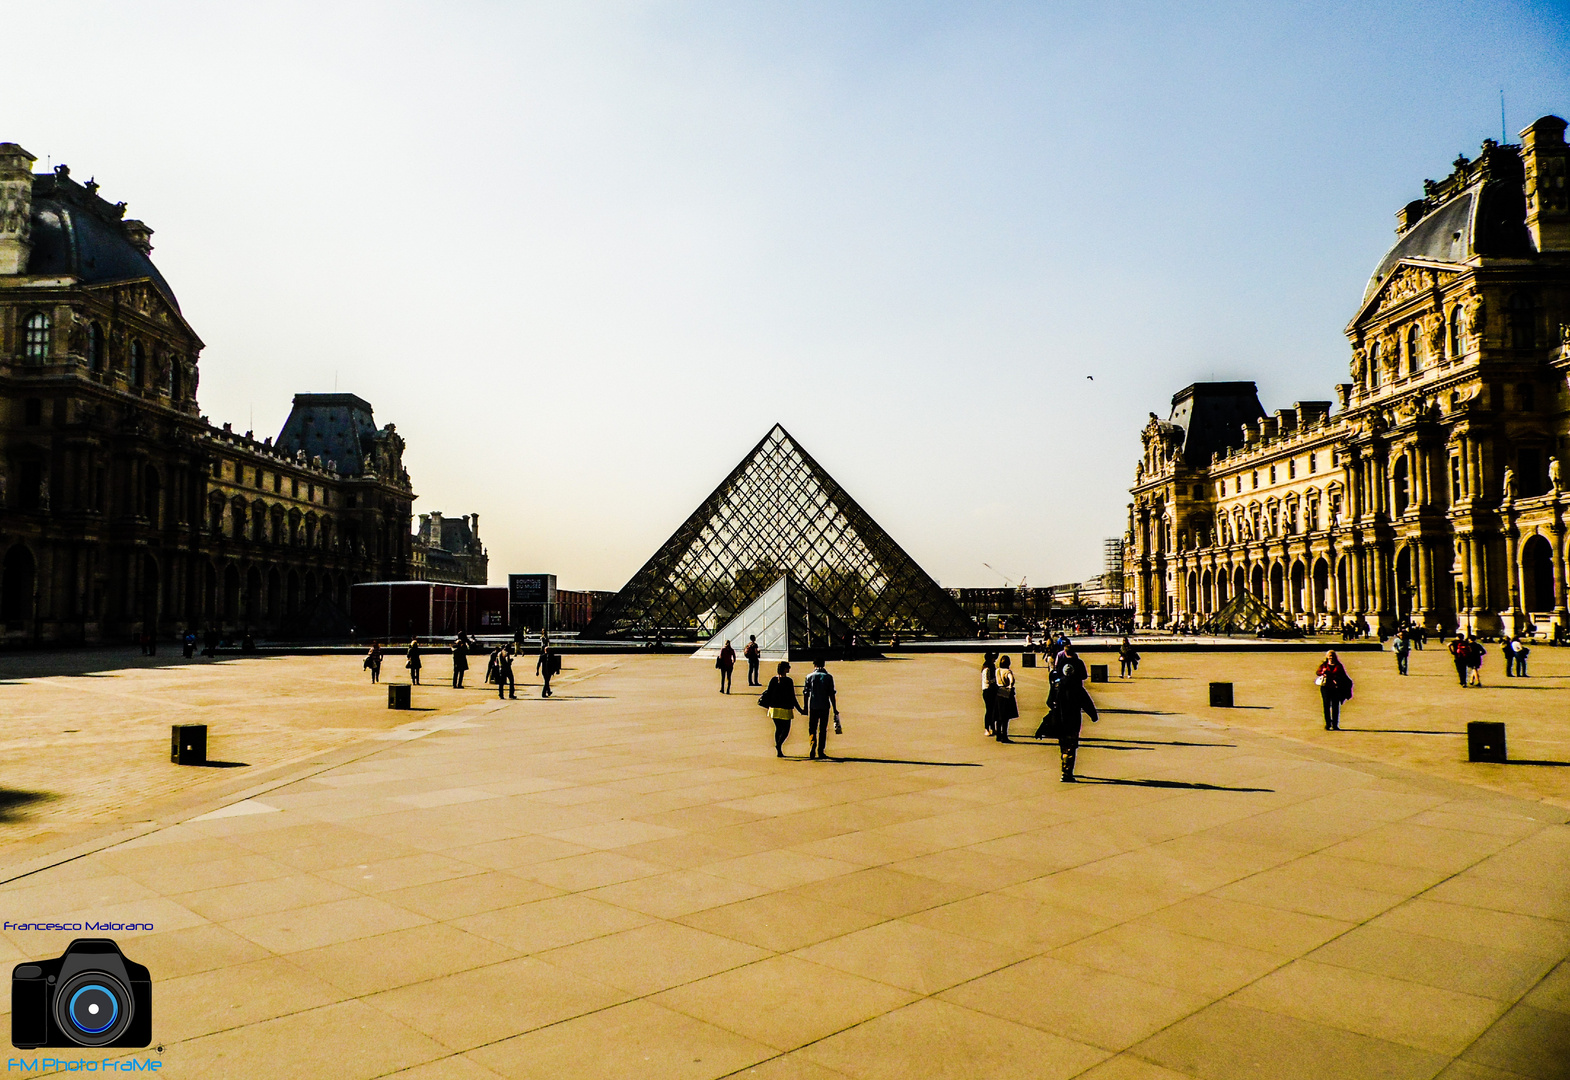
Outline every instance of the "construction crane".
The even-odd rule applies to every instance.
[[[1006,586],[1015,587],[1012,578],[990,564],[984,562],[983,565],[1004,580]],[[1019,580],[1017,588],[1023,590],[1028,588],[1026,578],[1022,576]]]

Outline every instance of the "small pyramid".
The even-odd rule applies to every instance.
[[[715,659],[726,641],[740,654],[749,636],[756,636],[761,660],[770,661],[800,659],[811,656],[814,652],[833,652],[837,655],[844,650],[851,629],[828,609],[789,573],[780,578],[693,654],[695,658]]]
[[[769,432],[595,618],[582,636],[589,639],[706,637],[716,623],[716,613],[744,611],[787,575],[812,596],[820,609],[863,638],[880,638],[894,631],[905,637],[973,637],[975,625],[960,608],[778,423]]]

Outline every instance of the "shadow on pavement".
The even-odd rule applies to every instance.
[[[1417,729],[1373,729],[1347,728],[1343,726],[1339,730],[1343,732],[1376,733],[1407,734],[1442,735],[1453,736],[1466,736],[1466,731],[1452,731]]]
[[[1193,742],[1138,739],[1118,739],[1099,737],[1082,737],[1080,742],[1097,744],[1110,743],[1124,743],[1137,744],[1142,747],[1157,746],[1209,747],[1236,748],[1236,744],[1227,744],[1207,742]],[[1100,710],[1104,714],[1112,710]]]
[[[1570,767],[1570,762],[1545,760],[1513,759],[1509,759],[1503,764],[1512,765],[1523,765],[1557,767]]]
[[[38,792],[4,788],[0,788],[0,823],[21,821],[27,816],[26,809],[36,803],[52,801],[59,798],[57,794],[49,792]]]
[[[925,766],[962,767],[982,767],[982,763],[930,761],[857,757],[842,757],[830,755],[828,760],[842,762],[880,763]]]
[[[1109,784],[1114,785],[1213,791],[1261,793],[1273,793],[1274,789],[1247,787],[1232,787],[1202,783],[1159,780],[1141,780],[1095,777],[1082,775],[1077,778],[1081,782]]]
[[[240,762],[220,761],[207,760],[199,763],[199,767],[214,768],[228,768],[249,767],[249,763]]]

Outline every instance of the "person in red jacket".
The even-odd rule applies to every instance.
[[[1339,730],[1339,713],[1341,704],[1352,697],[1353,683],[1345,668],[1338,659],[1334,650],[1330,650],[1316,671],[1315,682],[1321,694],[1325,727],[1327,731]]]

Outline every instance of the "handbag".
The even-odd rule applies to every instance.
[[[843,734],[840,718],[837,712],[834,717],[834,732],[837,736]]]
[[[1059,723],[1057,710],[1054,708],[1042,717],[1042,722],[1035,733],[1035,737],[1044,739],[1057,738],[1059,733]]]
[[[1314,678],[1314,686],[1323,687],[1326,683],[1326,676],[1321,675]]]

